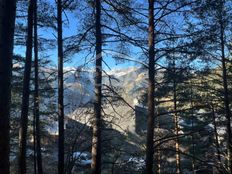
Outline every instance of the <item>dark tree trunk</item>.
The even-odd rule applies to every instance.
[[[0,169],[1,173],[8,174],[10,169],[9,158],[10,147],[9,142],[10,141],[9,134],[10,124],[9,126],[10,111],[10,107],[11,85],[12,63],[13,46],[14,28],[15,22],[16,0],[0,0],[0,155],[1,153],[0,162]]]
[[[173,76],[173,93],[174,115],[175,132],[176,138],[175,146],[176,152],[176,174],[180,174],[181,173],[180,160],[180,150],[179,145],[180,147],[179,142],[179,117],[177,113],[177,86],[176,86],[177,84],[175,76],[176,78],[176,70],[175,59],[173,62],[173,72],[174,70],[173,74],[174,78]]]
[[[149,48],[149,68],[148,95],[148,112],[147,129],[147,133],[146,152],[146,174],[152,174],[153,172],[153,164],[154,144],[154,116],[155,112],[154,91],[155,87],[154,74],[155,56],[154,49],[154,0],[149,0],[149,38],[148,42]]]
[[[40,132],[40,124],[39,105],[39,89],[38,81],[39,77],[38,72],[39,74],[38,67],[38,46],[37,21],[37,0],[34,0],[34,72],[34,83],[35,87],[34,96],[34,108],[35,126],[36,144],[36,155],[38,170],[38,174],[43,174],[42,161],[41,149]]]
[[[96,0],[95,3],[96,12],[95,10],[95,16],[96,42],[96,64],[95,85],[95,91],[94,112],[93,130],[92,149],[92,162],[91,166],[92,172],[94,174],[100,174],[101,172],[101,125],[102,127],[101,120],[101,113],[102,93],[102,43],[101,22],[101,0]]]
[[[191,94],[190,98],[191,102],[190,100],[191,108],[191,130],[192,132],[196,131],[194,129],[194,110],[193,95],[193,89],[191,88],[193,88],[192,84],[193,86],[192,82],[190,82],[191,84],[190,83],[191,87],[190,86],[191,90]],[[195,155],[195,141],[194,132],[191,136],[192,153],[192,173],[195,174],[195,166],[196,162]]]
[[[19,143],[19,171],[17,171],[21,174],[25,174],[26,172],[26,154],[27,136],[28,116],[29,105],[30,85],[31,64],[32,60],[32,55],[33,35],[33,18],[34,4],[32,0],[29,0],[28,15],[28,23],[27,32],[26,51],[26,59],[24,72],[23,85],[23,93],[22,100],[21,117],[20,132]]]
[[[59,128],[58,149],[58,174],[64,174],[64,112],[63,93],[63,45],[62,26],[62,0],[58,0],[57,3],[57,14],[58,32],[58,116],[59,116],[58,120]]]
[[[221,156],[220,147],[218,135],[217,126],[216,117],[214,105],[212,103],[211,107],[212,111],[212,115],[214,130],[215,143],[217,152],[217,155],[219,166],[218,170],[220,174],[224,174],[225,173],[224,170],[224,166],[222,165]]]
[[[36,118],[34,113],[33,120],[33,148],[34,154],[33,158],[34,162],[33,160],[34,165],[33,163],[34,170],[34,174],[37,174],[37,169],[36,158],[37,160],[36,153]]]
[[[221,52],[222,71],[223,82],[224,102],[224,103],[226,119],[227,138],[227,142],[228,156],[227,155],[228,161],[228,166],[229,172],[232,172],[232,144],[231,125],[231,114],[229,104],[230,104],[229,99],[228,87],[227,72],[226,64],[225,49],[224,30],[224,25],[222,13],[223,13],[223,7],[224,5],[222,1],[221,2],[221,14],[219,22],[220,22],[220,34]]]
[[[227,122],[226,120],[227,135],[228,157],[228,163],[229,171],[232,171],[232,144],[231,127],[231,114],[229,106],[229,95],[228,90],[227,73],[225,59],[224,40],[223,42],[224,38],[223,40],[222,38],[224,37],[222,33],[221,39],[222,39],[222,62],[223,75],[223,79],[224,97],[224,101],[225,111]]]
[[[217,151],[217,155],[218,161],[220,164],[221,166],[221,158],[220,147],[218,137],[217,126],[216,121],[216,117],[214,107],[212,104],[211,108],[212,106],[212,113],[213,121],[214,129],[215,143]]]
[[[161,153],[160,146],[159,146],[155,148],[156,153],[154,153],[155,155],[155,160],[156,166],[155,164],[156,170],[155,170],[156,172],[154,173],[161,174]],[[158,129],[157,134],[160,134],[160,121],[157,117],[156,122],[156,128]],[[157,144],[160,144],[160,141],[157,141]],[[159,114],[158,111],[158,109],[156,114],[158,115]]]
[[[175,144],[176,154],[176,174],[180,174],[181,173],[180,160],[180,151],[179,136],[179,118],[176,111],[177,111],[176,102],[176,94],[174,94],[174,110],[175,114],[174,114],[175,130],[176,140]],[[176,93],[176,92],[177,91],[173,92]]]

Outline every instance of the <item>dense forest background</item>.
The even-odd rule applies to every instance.
[[[192,173],[227,174],[232,173],[232,123],[231,119],[232,63],[232,0],[68,0],[0,0],[0,174],[107,174],[188,174]]]

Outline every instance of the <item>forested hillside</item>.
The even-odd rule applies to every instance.
[[[232,0],[68,0],[0,0],[0,174],[230,174],[232,170],[232,53]]]

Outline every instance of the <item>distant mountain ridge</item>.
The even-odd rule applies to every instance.
[[[69,69],[65,69],[65,80],[64,84],[65,88],[64,97],[64,101],[66,106],[65,113],[68,114],[76,109],[77,107],[85,105],[92,102],[94,98],[94,72],[90,70],[78,70],[67,68]],[[144,69],[135,67],[129,67],[120,69],[119,68],[110,70],[104,73],[103,74],[103,84],[109,85],[110,84],[115,87],[120,87],[121,91],[118,91],[127,102],[133,105],[133,98],[139,98],[142,93],[145,89],[147,85],[146,80],[146,76],[147,74]]]

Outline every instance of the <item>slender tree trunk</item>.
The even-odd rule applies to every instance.
[[[221,14],[219,22],[220,22],[220,35],[221,51],[222,73],[223,81],[224,99],[224,103],[226,119],[227,137],[227,149],[228,155],[227,153],[228,163],[228,168],[229,172],[232,172],[232,147],[231,122],[231,114],[229,104],[230,104],[229,99],[228,87],[227,72],[226,64],[225,49],[224,30],[224,25],[222,13],[223,13],[223,7],[224,5],[222,0],[221,2]]]
[[[102,95],[102,43],[101,22],[101,0],[95,0],[95,6],[96,10],[95,13],[95,17],[96,43],[96,60],[95,89],[94,113],[93,129],[92,150],[92,162],[91,166],[92,172],[94,174],[100,174],[101,172],[101,131],[102,127],[101,120],[101,115]]]
[[[155,149],[156,151],[155,155],[156,153],[156,161],[155,159],[156,163],[156,173],[159,174],[161,173],[161,153],[160,146],[159,146]],[[160,131],[160,125],[159,118],[155,119],[158,120],[156,122],[157,132],[158,136],[161,132]],[[159,142],[161,141],[157,141],[157,144],[161,143]],[[157,110],[157,116],[159,114]]]
[[[180,147],[179,142],[179,136],[178,138],[179,134],[179,123],[178,125],[179,121],[179,118],[176,112],[175,112],[174,116],[175,128],[176,142],[175,141],[176,156],[176,174],[180,174],[181,173],[180,160],[180,150],[179,145]],[[175,103],[174,101],[174,109],[175,107],[174,111],[176,111],[176,101],[174,98]]]
[[[216,119],[216,118],[214,106],[213,104],[211,105],[212,109],[211,107],[212,111],[213,122],[214,128],[215,144],[216,145],[217,155],[218,161],[220,168],[218,168],[218,170],[220,174],[224,174],[224,166],[222,164],[221,157],[220,146],[218,136],[217,126]]]
[[[195,142],[194,135],[191,136],[192,150],[192,170],[193,174],[195,174]],[[192,132],[193,130],[193,119],[192,121]]]
[[[16,0],[0,0],[0,155],[1,153],[0,162],[0,171],[5,174],[9,174],[10,165],[9,162],[10,142],[9,132],[10,126],[9,122],[10,114],[10,107],[11,85],[12,64],[13,44],[14,30],[15,22]]]
[[[153,166],[154,144],[154,117],[155,112],[154,91],[155,88],[154,73],[155,75],[154,70],[155,61],[154,56],[155,58],[154,47],[154,0],[149,0],[149,38],[148,42],[149,50],[149,70],[148,93],[148,113],[147,128],[147,132],[146,151],[146,174],[152,174],[153,172]]]
[[[21,119],[19,141],[19,168],[18,172],[21,174],[25,174],[26,172],[26,156],[27,136],[28,116],[29,105],[30,85],[31,65],[32,59],[32,55],[33,35],[33,18],[34,4],[32,0],[29,0],[28,15],[28,23],[27,32],[26,51],[26,59],[24,72],[23,85],[22,107],[21,110]]]
[[[176,138],[175,146],[176,150],[176,174],[180,174],[181,173],[180,160],[180,156],[179,139],[179,119],[178,115],[176,111],[177,111],[177,96],[176,81],[176,77],[175,79],[176,74],[175,59],[173,62],[174,73],[172,74],[174,75],[173,80],[173,93],[174,115],[175,132]]]
[[[195,174],[195,142],[194,133],[191,135],[192,151],[192,170],[193,174]],[[194,132],[194,123],[193,121],[194,115],[194,113],[193,106],[194,108],[193,103],[193,95],[192,84],[190,81],[191,85],[191,102],[190,100],[191,104],[191,131]]]
[[[34,159],[33,164],[34,170],[34,174],[37,174],[37,169],[36,158],[37,160],[36,153],[36,118],[34,113],[33,120],[33,150],[34,152],[33,161]]]
[[[217,151],[217,155],[218,161],[220,164],[221,166],[221,158],[220,147],[218,137],[217,126],[216,121],[216,117],[214,107],[212,104],[212,113],[213,121],[214,129],[215,143]]]
[[[39,104],[39,86],[38,81],[39,77],[38,62],[38,42],[37,23],[37,0],[34,0],[34,72],[34,83],[35,87],[34,96],[34,111],[36,134],[36,154],[37,158],[38,174],[43,174],[42,159],[41,150],[41,146],[40,127],[40,123]]]
[[[226,124],[227,131],[227,135],[228,157],[228,165],[229,171],[232,171],[232,143],[231,126],[231,114],[229,106],[229,95],[228,90],[227,73],[225,59],[224,44],[222,44],[222,59],[223,77],[223,82],[224,94],[224,98],[225,112],[227,121]],[[222,37],[224,37],[223,35]]]
[[[62,0],[57,0],[57,13],[58,31],[58,107],[59,125],[59,130],[58,149],[58,174],[64,174],[64,112],[63,93],[63,48],[62,23]]]

